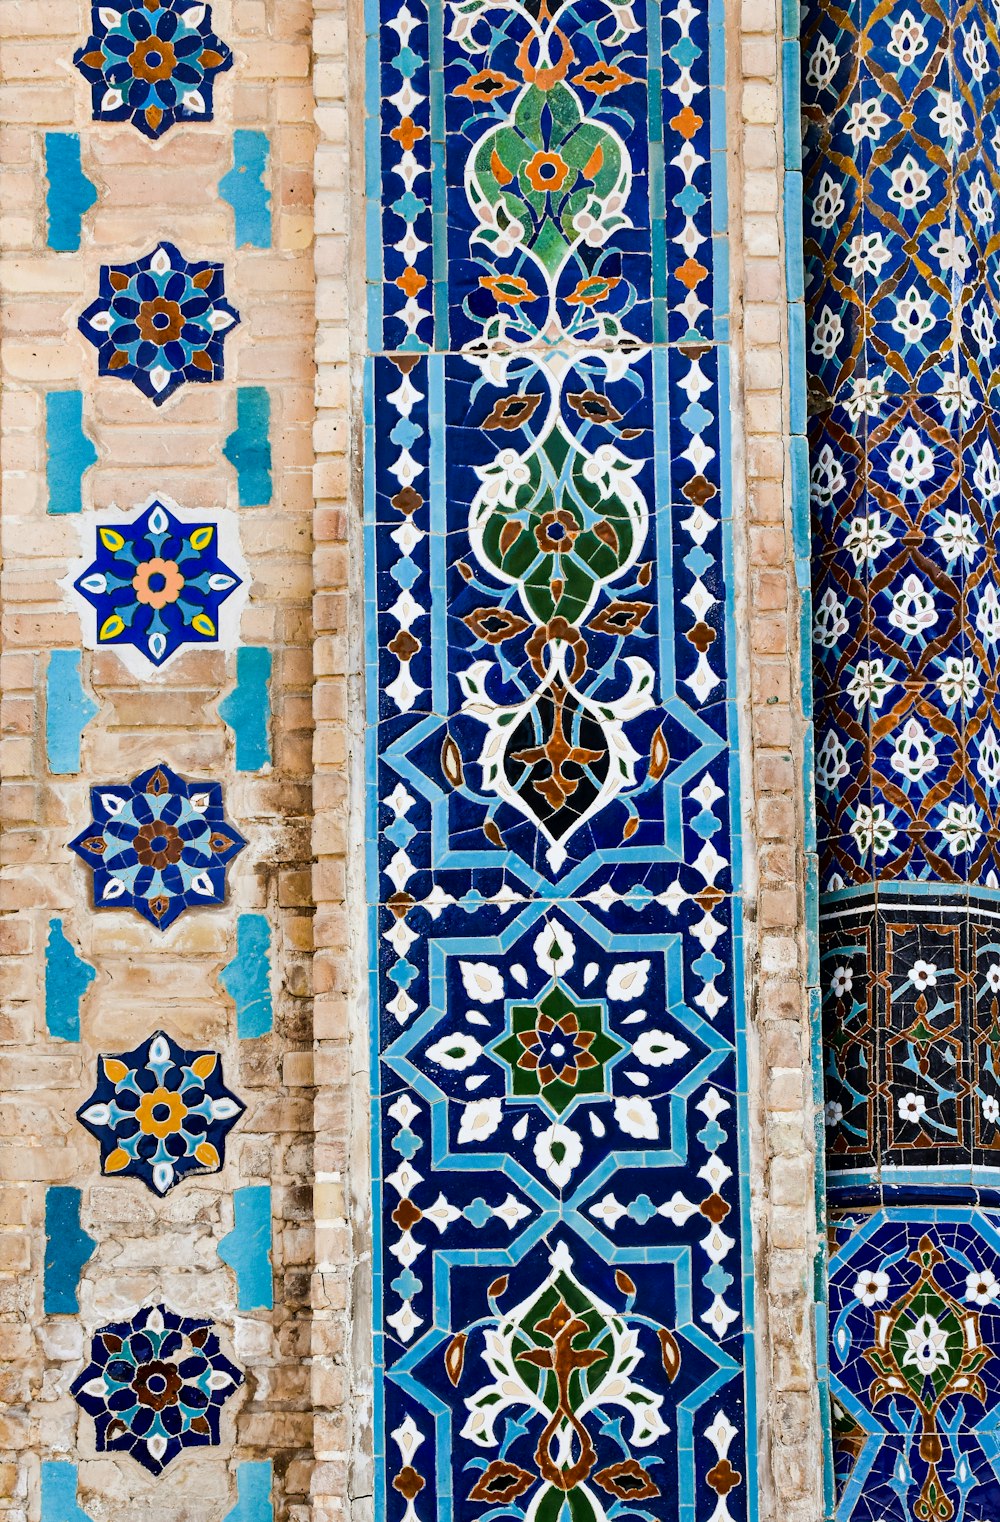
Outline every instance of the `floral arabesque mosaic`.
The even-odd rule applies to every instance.
[[[112,511],[87,524],[88,551],[64,584],[71,587],[83,616],[87,644],[94,649],[115,648],[142,676],[162,667],[185,646],[236,645],[249,579],[230,514],[218,513],[208,522],[204,513],[186,513],[176,505],[154,497],[130,522]]]
[[[178,122],[212,120],[214,77],[232,66],[232,51],[212,32],[212,6],[190,0],[104,0],[91,6],[92,34],[74,56],[74,62],[91,86],[94,120],[111,122],[130,121],[146,136],[156,140]]]
[[[132,1051],[98,1057],[96,1089],[78,1112],[78,1120],[100,1143],[103,1174],[138,1177],[157,1195],[163,1195],[190,1174],[218,1172],[224,1164],[226,1136],[244,1112],[245,1105],[224,1086],[221,1057],[215,1051],[185,1051],[160,1031]]]
[[[616,1502],[650,1501],[661,1496],[664,1459],[655,1446],[668,1433],[661,1412],[664,1398],[642,1383],[644,1361],[657,1368],[656,1384],[675,1379],[682,1363],[679,1347],[670,1330],[630,1315],[636,1288],[624,1270],[616,1273],[616,1309],[590,1294],[577,1278],[564,1242],[552,1253],[550,1276],[523,1302],[503,1308],[511,1298],[509,1276],[503,1275],[486,1290],[491,1314],[454,1338],[445,1355],[447,1376],[456,1389],[464,1389],[466,1364],[478,1350],[490,1376],[463,1399],[467,1417],[459,1437],[494,1457],[468,1460],[467,1469],[478,1477],[469,1499],[504,1504],[521,1499],[537,1514],[557,1515],[567,1505],[571,1514],[596,1522],[617,1511]]]
[[[80,332],[97,348],[99,373],[129,380],[159,406],[186,382],[210,383],[224,377],[224,340],[241,319],[226,297],[224,265],[207,261],[187,261],[173,244],[163,242],[150,254],[130,264],[100,266],[100,295],[79,317]]]
[[[104,1326],[95,1333],[90,1346],[90,1360],[71,1387],[75,1400],[95,1422],[97,1452],[126,1452],[156,1476],[186,1449],[219,1445],[222,1407],[244,1382],[243,1373],[222,1353],[218,1335],[209,1321],[178,1315],[162,1304],[138,1310],[129,1320]]]
[[[835,1228],[836,1250],[830,1288],[831,1365],[836,1396],[834,1444],[841,1495],[839,1515],[972,1521],[993,1516],[1000,1501],[1000,1368],[997,1356],[1000,1308],[1000,1240],[994,1215],[976,1210],[942,1207],[878,1212],[866,1218],[846,1218]]]
[[[186,781],[162,763],[143,772],[126,784],[110,783],[90,788],[92,821],[69,845],[92,871],[95,909],[133,909],[162,931],[187,909],[225,902],[227,866],[247,843],[225,817],[221,784],[209,781]]]
[[[722,5],[560,7],[384,1],[372,27],[382,96],[371,116],[367,158],[380,177],[370,227],[367,520],[370,741],[368,838],[374,980],[373,1127],[380,1223],[376,1254],[377,1512],[388,1519],[562,1518],[748,1516],[756,1456],[747,1406],[745,1095],[742,984],[731,788],[736,734],[730,698],[728,342],[723,125],[709,82],[724,69]]]
[[[837,1414],[838,1518],[985,1520],[996,1512],[997,1343],[990,1306],[966,1294],[966,1279],[994,1266],[991,1219],[968,1208],[997,1199],[1000,940],[997,935],[1000,728],[996,679],[1000,635],[995,506],[1000,486],[1000,443],[994,412],[1000,312],[994,227],[1000,187],[1000,45],[994,12],[974,0],[944,10],[928,0],[898,8],[861,3],[848,9],[812,0],[803,13],[804,176],[812,511],[816,770],[819,832],[828,1181],[832,1202],[852,1212],[836,1225],[831,1270],[831,1378]]]

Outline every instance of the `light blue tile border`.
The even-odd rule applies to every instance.
[[[43,1307],[46,1315],[79,1315],[79,1286],[82,1269],[93,1256],[98,1244],[81,1226],[82,1193],[78,1187],[51,1185],[45,1191],[45,1234],[46,1240],[43,1281]]]
[[[42,1461],[40,1468],[40,1522],[92,1522],[90,1515],[79,1506],[77,1498],[78,1482],[78,1468],[74,1462],[58,1460],[54,1461]]]
[[[273,1468],[270,1461],[244,1461],[238,1465],[236,1473],[238,1492],[238,1504],[226,1515],[225,1522],[273,1522],[273,1504],[272,1500]]]
[[[83,393],[78,390],[60,390],[46,393],[46,472],[48,492],[47,513],[54,515],[82,513],[82,484],[85,473],[98,459],[97,451],[85,430],[83,420]]]
[[[271,929],[266,915],[244,912],[237,920],[237,948],[235,958],[219,973],[219,983],[236,1004],[238,1036],[240,1040],[257,1038],[269,1034],[273,1028],[273,1004],[270,985],[271,973]]]
[[[270,160],[270,145],[267,133],[256,129],[236,129],[233,134],[234,165],[219,181],[219,196],[230,205],[234,214],[235,248],[248,247],[265,250],[272,246],[271,193],[265,182]]]
[[[83,219],[87,212],[99,200],[96,188],[82,168],[80,135],[73,132],[47,131],[45,135],[45,154],[48,185],[46,201],[47,211],[47,240],[49,248],[57,252],[78,252],[81,243]]]
[[[236,394],[237,424],[235,430],[228,435],[223,446],[223,453],[237,473],[239,507],[245,508],[271,505],[273,495],[271,434],[271,396],[266,386],[239,386]]]
[[[235,738],[235,762],[237,773],[257,773],[272,762],[270,734],[271,707],[270,690],[273,662],[271,652],[263,646],[246,646],[239,649],[236,656],[237,676],[235,688],[218,704],[219,715],[232,730]]]
[[[94,967],[79,956],[74,945],[65,935],[62,918],[54,917],[50,920],[45,956],[45,983],[44,994],[46,1029],[51,1037],[59,1040],[76,1042],[80,1041],[80,1006],[82,998],[97,975]]]
[[[218,1252],[220,1259],[235,1271],[237,1281],[237,1307],[240,1312],[273,1309],[272,1234],[272,1210],[271,1189],[269,1184],[240,1187],[234,1191],[234,1228],[219,1241]]]

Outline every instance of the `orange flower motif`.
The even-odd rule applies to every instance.
[[[569,167],[558,153],[538,151],[525,167],[524,172],[531,186],[538,192],[561,190],[569,173]]]
[[[515,306],[523,302],[536,299],[535,294],[521,276],[488,276],[479,278],[479,284],[490,291],[499,302]]]
[[[148,82],[157,82],[170,79],[178,63],[173,44],[164,38],[154,35],[144,40],[139,41],[129,58],[129,63],[135,78]]]
[[[158,609],[176,601],[186,582],[174,561],[166,561],[157,557],[138,565],[132,583],[138,602]]]
[[[556,511],[545,513],[535,528],[535,536],[540,550],[544,553],[559,555],[572,549],[573,543],[580,532],[580,527],[572,513],[565,509],[560,509]]]
[[[634,79],[614,64],[593,63],[572,78],[572,83],[580,86],[595,94],[602,96],[617,90],[626,84],[635,83]]]
[[[455,88],[453,94],[477,101],[491,101],[519,87],[518,82],[497,71],[487,69],[475,73]]]
[[[143,1134],[156,1136],[161,1139],[182,1129],[187,1113],[187,1108],[179,1094],[159,1086],[150,1093],[144,1093],[136,1111],[136,1118]]]
[[[517,65],[526,83],[535,85],[540,91],[547,92],[564,79],[574,59],[573,50],[564,33],[556,26],[553,36],[559,45],[559,58],[553,63],[551,59],[550,43],[543,54],[538,36],[535,32],[530,32],[522,43],[517,56]],[[532,53],[538,51],[539,63],[532,63]],[[540,61],[544,55],[547,62]]]
[[[593,307],[607,299],[611,292],[620,282],[620,277],[608,277],[592,276],[578,282],[572,294],[566,298],[567,304]]]
[[[693,290],[708,273],[708,269],[693,257],[689,257],[677,268],[676,277],[687,290]]]
[[[414,123],[411,117],[405,116],[400,122],[390,133],[390,137],[397,141],[405,151],[411,151],[416,143],[427,135],[425,128]]]
[[[398,288],[402,290],[407,297],[414,298],[427,283],[426,278],[410,265],[394,282]]]
[[[669,125],[675,130],[686,140],[693,138],[698,130],[703,124],[703,118],[698,115],[688,103],[675,117],[671,119]]]

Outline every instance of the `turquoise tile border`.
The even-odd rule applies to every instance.
[[[48,505],[47,512],[54,515],[82,512],[82,484],[85,473],[98,460],[98,454],[83,425],[83,394],[80,390],[50,391],[46,396],[46,424]]]
[[[52,1185],[46,1189],[45,1210],[44,1310],[46,1315],[79,1315],[79,1283],[82,1269],[95,1253],[98,1244],[81,1226],[81,1190],[77,1187]]]
[[[50,1036],[60,1040],[78,1042],[80,1038],[80,1006],[83,996],[97,975],[94,967],[79,956],[74,946],[64,932],[62,918],[55,917],[50,919],[45,958],[45,990],[44,994],[46,1027]]]
[[[89,723],[99,712],[99,704],[88,694],[81,677],[81,650],[55,649],[49,653],[46,677],[45,733],[48,768],[53,775],[72,775],[81,771],[81,744],[83,732]]]

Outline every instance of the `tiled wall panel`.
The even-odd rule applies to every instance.
[[[839,1518],[994,1517],[1000,1497],[999,1403],[993,1368],[999,1335],[995,1247],[1000,1121],[997,1058],[997,765],[996,374],[998,301],[996,239],[999,47],[995,11],[978,3],[832,6],[819,1],[804,11],[805,209],[814,567],[814,631],[828,1182],[833,1211],[830,1322]]]
[[[368,796],[376,1326],[376,1515],[388,1518],[552,1517],[605,1518],[628,1506],[652,1518],[744,1518],[756,1508],[744,1028],[734,668],[723,15],[722,4],[448,5],[388,0],[367,10],[369,354],[366,377]]]

